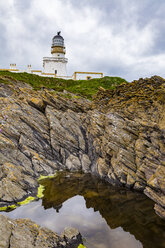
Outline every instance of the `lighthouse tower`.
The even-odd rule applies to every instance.
[[[51,51],[52,57],[44,57],[43,60],[44,75],[45,73],[48,77],[50,74],[50,76],[54,75],[57,77],[61,78],[65,78],[67,75],[66,65],[68,61],[65,57],[65,52],[66,52],[64,44],[64,40],[62,36],[61,35],[60,36],[61,32],[57,32],[57,35],[53,37],[52,42]]]

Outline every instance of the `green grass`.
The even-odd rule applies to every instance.
[[[93,95],[97,93],[98,89],[100,86],[106,89],[113,89],[117,86],[123,83],[127,83],[127,81],[119,77],[106,77],[98,79],[84,80],[73,80],[69,79],[69,80],[55,78],[43,77],[31,74],[25,73],[14,73],[7,71],[0,71],[0,83],[6,81],[6,83],[15,83],[18,81],[24,82],[29,84],[34,88],[32,89],[38,90],[44,87],[50,89],[55,89],[53,90],[62,92],[64,89],[72,93],[77,94],[78,94],[89,99],[91,99]]]

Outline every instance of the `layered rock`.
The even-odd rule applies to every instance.
[[[24,198],[29,194],[34,193],[37,186],[36,178],[41,174],[45,175],[50,174],[59,169],[80,170],[97,174],[112,184],[116,184],[142,191],[148,196],[156,202],[155,210],[161,217],[165,217],[165,116],[164,112],[165,98],[165,81],[159,77],[153,77],[150,79],[141,79],[130,84],[124,84],[118,87],[114,90],[107,90],[101,89],[93,102],[84,99],[80,99],[72,94],[68,99],[67,95],[44,89],[40,91],[33,91],[29,86],[19,82],[12,85],[1,84],[0,97],[1,108],[0,159],[1,166],[0,169],[0,201],[1,205],[15,202]]]
[[[103,159],[101,165],[98,164],[98,168],[106,168],[109,161],[109,170],[103,173],[107,180],[113,183],[119,182],[119,184],[142,191],[148,196],[156,202],[155,209],[158,215],[164,218],[165,216],[165,162],[165,117],[164,113],[165,99],[165,83],[164,79],[155,76],[150,79],[135,81],[128,85],[123,84],[113,91],[100,91],[95,101],[95,108],[102,112],[102,122],[104,125],[101,130],[104,130],[97,140],[99,145]],[[93,124],[97,127],[101,123],[97,121]],[[96,137],[95,132],[93,137]],[[88,125],[90,128],[92,125]],[[93,133],[94,128],[92,128]]]
[[[0,215],[0,247],[3,248],[34,248],[32,247],[41,248],[77,248],[82,241],[81,235],[80,234],[77,229],[71,228],[66,228],[62,234],[60,236],[50,230],[46,228],[43,228],[28,219],[21,219],[13,220],[4,216]]]

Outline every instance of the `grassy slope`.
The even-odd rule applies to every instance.
[[[70,79],[71,80],[67,80],[54,78],[43,77],[26,73],[13,73],[6,71],[0,71],[0,83],[5,81],[6,83],[19,81],[27,83],[31,85],[35,90],[39,90],[43,87],[56,90],[57,91],[63,91],[64,89],[68,91],[89,98],[87,99],[91,99],[93,95],[97,93],[98,89],[100,86],[106,89],[114,89],[116,86],[121,84],[127,81],[119,77],[106,77],[99,79],[92,79],[88,81],[86,80],[79,80],[75,81]]]

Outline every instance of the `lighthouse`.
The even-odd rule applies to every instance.
[[[54,36],[52,40],[51,51],[52,57],[44,57],[43,60],[43,73],[48,76],[52,76],[51,77],[54,75],[56,77],[63,78],[67,77],[67,71],[66,66],[68,61],[66,57],[65,59],[65,55],[66,51],[64,43],[64,39],[61,35],[61,33],[60,31],[56,33],[58,34]]]
[[[49,77],[53,77],[66,79],[81,80],[89,80],[93,78],[102,78],[104,73],[100,72],[93,72],[85,71],[87,72],[81,71],[75,71],[72,76],[68,76],[66,67],[68,60],[65,56],[66,51],[64,43],[64,39],[61,35],[60,31],[53,37],[52,41],[51,50],[51,57],[43,57],[43,70],[37,69],[32,69],[31,65],[28,65],[26,70],[21,70],[16,68],[16,64],[10,64],[10,69],[6,69],[5,70],[17,73],[21,72],[25,72],[38,75],[38,76]],[[4,69],[0,69],[0,70],[4,70]]]

